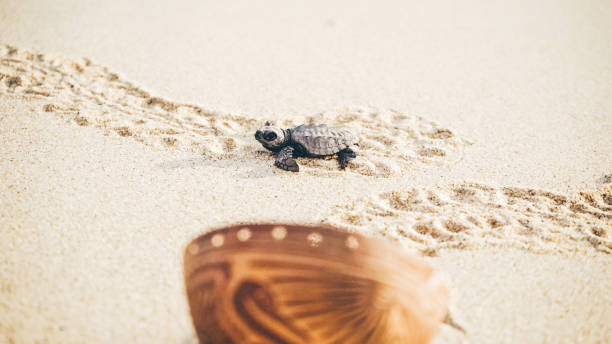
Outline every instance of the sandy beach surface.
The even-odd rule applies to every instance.
[[[610,2],[463,2],[396,3],[312,2],[300,5],[274,1],[207,4],[194,1],[151,3],[145,2],[49,1],[3,1],[0,10],[0,343],[194,343],[195,339],[184,292],[181,254],[191,238],[220,226],[244,222],[325,223],[385,238],[421,255],[449,279],[453,318],[465,331],[443,323],[435,342],[605,343],[612,338],[612,18]],[[335,160],[298,159],[301,169],[297,175],[274,168],[272,156],[253,139],[253,132],[268,119],[282,126],[323,122],[352,130],[360,139],[359,157],[341,172]]]

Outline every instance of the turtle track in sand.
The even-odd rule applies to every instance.
[[[606,183],[593,192],[580,192],[571,196],[567,196],[539,190],[510,187],[492,187],[475,183],[462,184],[424,188],[410,188],[380,194],[335,207],[322,222],[370,234],[388,237],[399,241],[406,247],[416,249],[428,255],[434,255],[438,249],[451,248],[468,249],[489,246],[522,248],[537,253],[562,252],[567,253],[597,250],[612,255],[612,184]]]
[[[212,159],[265,159],[273,169],[271,155],[253,139],[253,133],[264,121],[251,117],[213,112],[196,105],[177,103],[153,96],[100,65],[93,63],[88,58],[75,59],[31,52],[0,43],[0,93],[42,99],[46,102],[43,110],[82,126],[94,126],[103,130],[106,134],[128,137],[149,145],[166,147],[195,152]],[[442,164],[461,154],[461,148],[469,144],[468,140],[460,138],[450,130],[418,116],[405,114],[392,110],[381,111],[367,108],[346,108],[274,123],[284,127],[293,127],[302,123],[323,123],[348,129],[358,136],[360,143],[359,157],[351,162],[347,170],[358,174],[384,177],[400,174],[414,164]],[[339,175],[337,163],[334,159],[305,159],[297,159],[305,172],[310,174]]]

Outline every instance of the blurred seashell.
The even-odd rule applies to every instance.
[[[223,228],[199,237],[188,245],[185,255],[185,274],[187,294],[196,333],[201,343],[424,343],[431,339],[448,310],[448,291],[434,271],[421,259],[411,255],[387,242],[328,227],[311,227],[291,225],[263,225],[259,224]]]

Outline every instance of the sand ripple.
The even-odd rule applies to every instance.
[[[407,247],[418,249],[426,254],[434,254],[439,248],[475,248],[487,246],[496,246],[524,248],[534,252],[575,252],[594,249],[607,253],[612,253],[612,185],[608,184],[593,192],[582,192],[570,197],[540,190],[504,187],[493,187],[472,183],[426,188],[413,188],[385,193],[337,207],[331,211],[325,222],[360,231],[397,239]]]
[[[42,109],[82,126],[94,126],[102,129],[108,134],[131,138],[149,145],[167,147],[196,152],[215,159],[267,159],[272,169],[272,159],[269,154],[256,153],[264,150],[253,138],[252,133],[263,123],[254,117],[208,111],[200,106],[179,103],[153,96],[104,67],[85,58],[75,59],[34,53],[6,45],[0,45],[0,92],[44,99],[48,102]],[[379,110],[367,108],[345,108],[326,112],[275,124],[290,127],[306,122],[322,122],[347,128],[354,132],[360,139],[360,156],[349,164],[348,171],[371,176],[388,176],[400,174],[414,164],[443,163],[461,152],[461,148],[470,142],[458,137],[450,130],[418,116],[405,114],[392,110]],[[334,159],[299,159],[303,172],[313,174],[341,174]]]

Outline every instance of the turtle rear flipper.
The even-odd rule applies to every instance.
[[[357,156],[355,152],[350,148],[346,148],[338,152],[338,161],[340,165],[341,169],[345,169],[348,165],[349,161]]]
[[[299,172],[299,166],[295,160],[293,159],[294,155],[294,147],[290,146],[286,146],[278,152],[275,161],[275,165],[281,169],[293,172]]]

